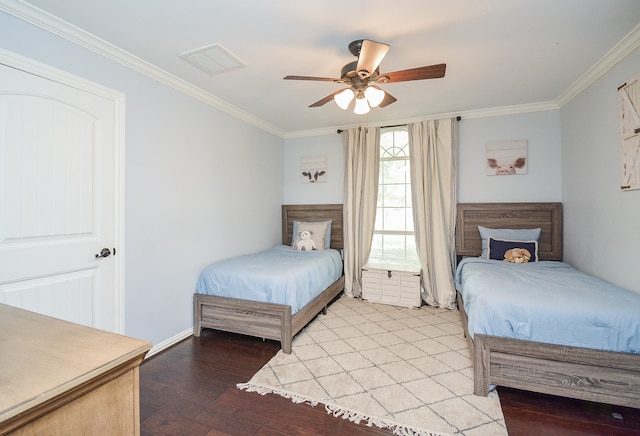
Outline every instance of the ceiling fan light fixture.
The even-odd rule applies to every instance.
[[[346,110],[348,107],[351,101],[354,97],[354,93],[350,88],[346,88],[346,89],[339,93],[334,96],[334,100],[338,106],[344,110]]]
[[[336,91],[309,106],[310,107],[320,107],[333,99],[340,108],[346,110],[355,96],[355,114],[365,114],[369,112],[371,107],[386,107],[398,100],[376,85],[381,84],[441,78],[445,76],[446,67],[445,63],[402,70],[380,74],[380,64],[391,47],[387,44],[365,39],[352,41],[349,45],[349,51],[358,59],[343,66],[339,79],[334,78],[307,76],[285,76],[284,80],[304,80],[330,82],[338,83],[349,88]]]
[[[370,111],[370,107],[368,103],[367,102],[366,98],[356,98],[355,104],[354,113],[359,115],[368,113]]]
[[[370,107],[378,107],[383,100],[385,96],[385,92],[381,89],[372,86],[368,86],[364,93]]]

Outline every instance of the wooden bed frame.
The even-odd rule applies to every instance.
[[[471,340],[467,326],[467,318],[461,297],[458,292],[458,303],[473,360],[474,370],[474,391],[476,395],[486,396],[490,385],[502,386],[543,393],[629,407],[640,408],[640,355],[542,343],[478,334]],[[542,228],[539,250],[540,260],[562,260],[562,205],[558,203],[459,203],[457,209],[457,221],[456,244],[458,256],[479,256],[481,252],[481,238],[476,226],[480,225],[491,228]]]
[[[326,314],[326,308],[344,289],[344,275],[297,313],[292,315],[291,306],[199,294],[194,294],[194,336],[199,336],[202,328],[208,328],[276,340],[280,341],[284,353],[291,353],[292,338],[321,312]],[[282,205],[282,245],[291,245],[294,219],[302,222],[332,220],[331,248],[343,249],[343,204],[325,204],[323,205]]]

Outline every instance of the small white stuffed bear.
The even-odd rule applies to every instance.
[[[300,233],[300,240],[296,243],[295,248],[296,250],[305,251],[310,251],[316,249],[316,244],[311,238],[311,232],[306,230],[305,230]]]

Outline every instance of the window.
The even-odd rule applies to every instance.
[[[408,130],[406,126],[387,128],[381,130],[380,145],[380,166],[376,220],[370,258],[374,261],[381,261],[394,264],[399,263],[419,264],[416,248],[413,222],[411,198],[410,169],[408,138]]]

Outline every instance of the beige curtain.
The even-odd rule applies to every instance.
[[[425,303],[432,306],[452,309],[456,307],[456,293],[454,283],[455,255],[455,229],[457,192],[457,122],[455,118],[412,123],[408,125],[409,135],[412,205],[417,249],[422,269],[422,296]]]
[[[368,259],[374,231],[377,200],[379,165],[379,145],[380,129],[376,127],[372,128],[360,127],[343,131],[343,136],[345,155],[345,188],[343,214],[344,238],[344,258],[345,294],[352,297],[361,297],[361,270]]]

